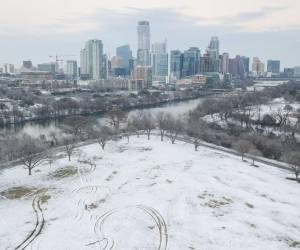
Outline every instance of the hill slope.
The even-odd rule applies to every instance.
[[[32,176],[28,176],[25,170],[20,167],[5,170],[0,173],[0,215],[0,249],[14,249],[18,246],[30,249],[50,250],[81,249],[168,249],[172,250],[195,249],[289,249],[300,241],[300,185],[284,179],[287,172],[266,166],[256,168],[236,157],[219,153],[213,150],[202,148],[195,152],[192,145],[178,142],[173,146],[167,139],[164,143],[153,137],[149,142],[144,138],[131,137],[128,145],[126,140],[109,143],[103,152],[97,144],[81,147],[70,163],[64,157],[56,161],[51,168],[47,163],[36,169]]]

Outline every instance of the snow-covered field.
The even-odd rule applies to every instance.
[[[118,142],[110,142],[104,152],[97,144],[82,147],[69,163],[66,158],[58,159],[51,167],[46,163],[35,170],[32,176],[27,176],[27,172],[20,166],[0,172],[0,245],[1,249],[65,250],[70,249],[117,249],[121,250],[166,249],[172,250],[195,249],[261,249],[280,250],[300,246],[300,184],[285,179],[288,173],[282,170],[265,166],[256,168],[236,157],[200,147],[196,153],[191,145],[180,142],[173,145],[167,140],[163,142],[154,137],[149,141],[144,138],[131,137],[129,145],[125,139]]]

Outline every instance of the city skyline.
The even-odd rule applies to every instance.
[[[299,31],[300,21],[296,14],[300,7],[300,3],[294,0],[284,1],[280,0],[275,3],[269,0],[259,1],[255,4],[251,1],[227,1],[226,6],[220,1],[215,0],[208,3],[201,1],[176,1],[176,3],[152,1],[150,3],[142,1],[133,1],[124,3],[123,1],[96,1],[90,0],[84,3],[85,8],[81,8],[83,4],[79,1],[61,1],[55,6],[56,1],[44,1],[45,5],[35,0],[31,0],[24,8],[17,4],[16,0],[2,4],[0,12],[0,63],[12,63],[20,65],[22,60],[30,59],[36,63],[49,61],[48,55],[57,54],[78,54],[78,50],[86,40],[95,38],[104,41],[104,52],[113,55],[116,47],[126,44],[130,44],[133,51],[137,51],[136,30],[136,23],[141,20],[148,20],[151,24],[151,37],[152,42],[162,41],[167,38],[169,51],[178,49],[183,50],[190,47],[198,47],[204,50],[207,46],[211,36],[218,36],[221,42],[220,52],[227,52],[231,55],[245,55],[252,58],[258,56],[265,62],[269,59],[282,60],[282,67],[288,67],[300,64],[298,57],[300,53],[299,43],[300,39]],[[74,59],[79,60],[79,54]]]

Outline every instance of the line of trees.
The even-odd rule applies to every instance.
[[[0,97],[7,98],[11,101],[12,108],[4,103],[0,103],[0,126],[10,123],[22,123],[29,118],[33,120],[49,121],[51,119],[60,119],[69,116],[108,112],[114,108],[125,110],[137,107],[146,107],[151,105],[155,105],[172,101],[178,101],[198,97],[198,93],[190,90],[180,91],[174,91],[171,95],[158,93],[151,93],[147,91],[137,94],[132,94],[125,96],[105,95],[101,93],[84,93],[72,94],[73,96],[67,96],[59,97],[43,95],[41,91],[33,89],[21,88],[11,88],[0,86]]]
[[[100,124],[93,118],[82,116],[69,117],[65,119],[61,128],[61,134],[51,133],[48,138],[42,137],[34,139],[27,135],[20,138],[10,135],[8,136],[4,135],[0,136],[0,158],[1,162],[6,162],[18,159],[22,159],[23,165],[28,169],[28,173],[31,174],[33,169],[44,161],[49,158],[49,153],[45,153],[59,146],[64,150],[69,160],[72,160],[72,156],[77,147],[78,143],[94,138],[99,145],[101,150],[105,150],[105,146],[109,140],[118,139],[121,135],[125,135],[129,141],[129,137],[134,134],[138,136],[145,132],[149,141],[153,130],[158,130],[162,141],[168,138],[173,145],[180,135],[187,135],[193,138],[194,149],[197,151],[201,141],[204,141],[230,148],[236,149],[241,155],[243,160],[245,155],[251,155],[252,163],[255,166],[255,161],[258,157],[262,156],[273,159],[286,161],[294,171],[297,180],[299,180],[300,150],[299,142],[295,139],[293,142],[284,140],[279,136],[269,135],[265,135],[261,133],[256,133],[241,124],[229,124],[225,129],[214,122],[207,122],[203,117],[208,114],[202,110],[208,110],[210,106],[216,106],[215,111],[220,110],[223,105],[223,114],[219,116],[225,120],[232,115],[232,111],[228,111],[223,101],[219,103],[215,99],[214,102],[209,101],[210,105],[205,102],[200,105],[186,116],[175,116],[169,113],[164,112],[160,112],[154,115],[148,112],[137,112],[129,117],[124,112],[119,109],[114,109],[106,115],[107,120],[107,124]],[[233,106],[242,109],[253,103],[252,96],[245,95],[236,97],[229,97]],[[24,150],[28,148],[32,150]]]

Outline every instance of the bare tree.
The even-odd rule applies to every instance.
[[[70,117],[66,118],[63,124],[62,129],[64,132],[64,133],[72,135],[77,138],[79,139],[83,139],[85,135],[96,122],[96,120],[95,119],[91,117],[79,116],[72,116],[74,117]]]
[[[19,143],[18,149],[21,157],[21,161],[22,163],[28,171],[28,175],[32,175],[32,170],[36,167],[38,166],[45,160],[46,156],[45,152],[46,148],[44,144],[40,141],[31,137],[30,136],[25,134],[20,140]]]
[[[106,126],[100,126],[100,127],[93,130],[93,136],[97,141],[100,146],[101,146],[102,150],[104,150],[107,142],[109,140],[113,137],[114,134],[112,129],[110,127]]]
[[[207,129],[207,127],[205,123],[200,119],[196,120],[192,120],[188,123],[186,124],[187,128],[187,134],[193,138],[193,142],[195,149],[195,151],[197,151],[199,146],[200,146],[200,142],[202,138],[204,133],[206,133]]]
[[[125,136],[127,137],[127,141],[129,144],[130,136],[133,134],[131,133],[136,133],[136,129],[134,125],[131,120],[132,119],[128,119],[126,124],[125,131]]]
[[[48,151],[47,149],[46,156],[47,157],[46,160],[48,162],[50,169],[52,166],[52,165],[55,161],[55,159],[54,150],[49,149]]]
[[[72,135],[66,135],[62,138],[62,142],[61,142],[68,157],[68,160],[71,161],[71,157],[74,152],[74,151],[76,147],[76,137],[75,137]]]
[[[254,145],[250,142],[246,140],[242,139],[240,140],[236,141],[238,142],[233,143],[233,149],[234,149],[239,152],[242,157],[242,160],[244,160],[244,158],[245,154],[249,152],[250,150],[254,148]]]
[[[161,111],[158,114],[157,112],[156,118],[157,124],[160,131],[161,142],[162,141],[163,141],[165,133],[167,129],[167,114],[165,112]]]
[[[141,119],[142,124],[142,128],[147,134],[148,140],[150,140],[150,135],[152,130],[156,128],[155,120],[154,119],[151,113],[149,112],[144,112],[142,116],[142,121]]]
[[[143,112],[140,111],[136,113],[138,114],[133,115],[130,117],[128,122],[129,124],[129,128],[130,130],[135,132],[138,138],[143,128],[144,130],[143,123]]]
[[[114,109],[107,113],[107,117],[109,121],[108,121],[110,125],[113,129],[118,130],[119,130],[120,126],[121,123],[126,121],[127,117],[127,114],[121,110],[119,109]]]
[[[252,159],[252,165],[255,166],[255,161],[257,158],[262,156],[262,152],[255,148],[251,148],[253,149],[250,149],[248,153],[250,158]]]
[[[300,174],[300,155],[298,151],[291,151],[293,152],[289,152],[283,155],[282,159],[288,163],[292,169],[295,175],[296,179],[296,181],[298,181],[300,182],[299,178]]]
[[[175,142],[178,136],[183,129],[183,124],[181,120],[180,116],[176,117],[176,118],[172,115],[168,113],[166,118],[167,124],[167,128],[168,136],[170,137],[172,144],[175,144]]]
[[[49,136],[52,138],[53,142],[53,143],[56,147],[59,143],[58,137],[58,133],[55,132],[55,131],[51,131],[53,132],[50,132]]]
[[[277,111],[276,111],[272,114],[277,123],[280,128],[280,130],[286,125],[287,125],[289,121],[289,117],[293,110],[293,107],[289,105],[286,105],[285,107],[277,109]]]

